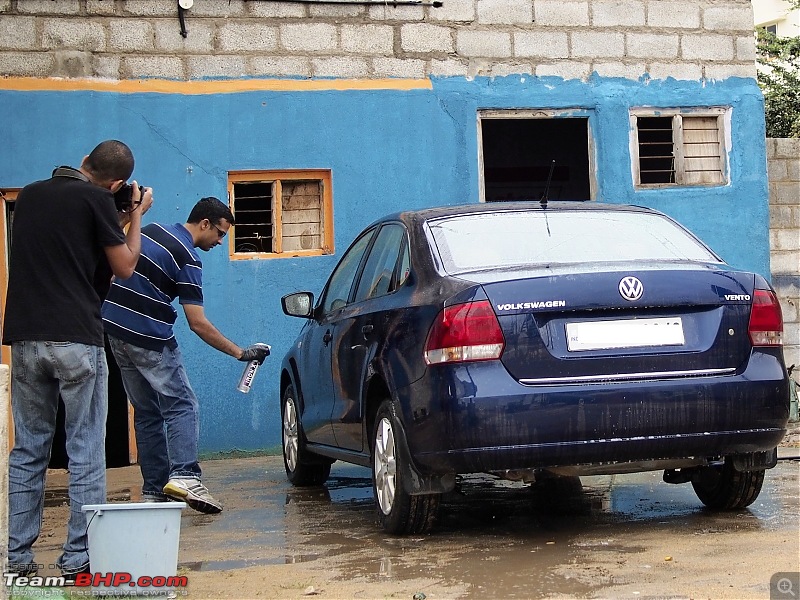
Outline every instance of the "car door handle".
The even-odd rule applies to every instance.
[[[366,336],[370,335],[373,331],[374,329],[373,325],[369,324],[368,325],[364,325],[361,329],[362,333]]]
[[[329,344],[332,339],[332,335],[329,329],[324,335],[322,339],[323,342],[326,347]]]

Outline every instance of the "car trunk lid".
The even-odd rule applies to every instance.
[[[628,268],[595,265],[581,272],[575,272],[575,264],[568,268],[541,268],[534,271],[516,271],[513,277],[476,273],[465,277],[481,284],[496,314],[506,340],[502,362],[515,379],[527,384],[581,383],[616,379],[680,377],[731,373],[745,364],[752,345],[747,334],[755,276],[721,268],[716,265],[646,266],[630,264]]]

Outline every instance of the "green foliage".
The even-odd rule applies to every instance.
[[[767,137],[784,138],[800,138],[800,37],[780,38],[759,28],[757,32],[758,61],[759,67],[757,77],[765,99],[765,110]]]

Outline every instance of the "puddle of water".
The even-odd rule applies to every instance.
[[[178,568],[190,571],[221,571],[235,569],[240,569],[257,566],[284,564],[283,560],[275,558],[268,558],[266,559],[252,559],[207,561],[187,562],[182,562],[178,564]]]
[[[543,539],[541,544],[522,541],[511,543],[505,537],[473,531],[471,536],[480,535],[480,543],[453,544],[452,540],[424,539],[414,546],[407,544],[400,548],[379,544],[347,560],[338,562],[344,574],[340,579],[347,580],[357,577],[373,580],[395,579],[399,581],[413,579],[428,580],[433,576],[444,586],[456,586],[467,589],[466,598],[542,598],[551,596],[550,590],[557,589],[565,597],[587,597],[594,586],[553,573],[556,569],[575,560],[576,550],[563,538],[550,545]]]
[[[240,569],[257,566],[306,563],[318,560],[323,555],[313,554],[293,554],[280,557],[252,559],[251,558],[245,559],[215,560],[189,562],[182,562],[178,564],[178,568],[190,571],[221,571],[235,569]]]
[[[70,501],[68,488],[64,487],[50,488],[45,490],[44,499],[44,507],[55,507],[64,505],[68,505]],[[117,490],[109,491],[107,497],[107,502],[111,503],[122,502],[130,502],[132,498],[131,490],[128,488]]]
[[[563,597],[589,597],[611,584],[601,573],[589,577],[585,568],[586,554],[634,556],[648,550],[631,541],[641,534],[668,537],[675,534],[724,536],[743,531],[797,527],[796,474],[788,464],[769,473],[759,500],[746,511],[719,513],[704,509],[689,485],[671,485],[661,482],[661,472],[616,476],[598,476],[526,486],[520,483],[498,482],[489,476],[464,477],[457,492],[442,498],[440,523],[431,535],[398,537],[386,535],[377,527],[369,470],[336,465],[337,473],[321,488],[293,488],[283,481],[257,482],[241,492],[241,505],[220,518],[184,515],[184,525],[205,527],[202,540],[216,540],[214,552],[184,552],[183,569],[209,571],[237,569],[260,565],[289,564],[326,560],[322,568],[340,571],[342,580],[362,577],[368,581],[436,580],[440,584],[466,590],[463,598],[545,598],[556,592]]]
[[[44,507],[54,507],[69,504],[69,496],[67,488],[56,488],[52,489],[45,490],[44,501]]]

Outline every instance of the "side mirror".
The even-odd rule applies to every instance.
[[[286,315],[304,318],[308,318],[312,317],[314,296],[309,292],[299,292],[282,296],[281,303],[283,311]]]

